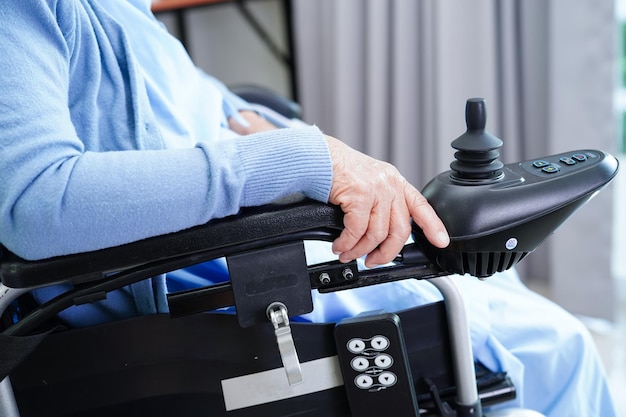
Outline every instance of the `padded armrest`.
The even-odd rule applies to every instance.
[[[265,206],[242,209],[239,214],[210,222],[206,224],[174,233],[151,238],[116,247],[78,254],[52,258],[39,261],[25,261],[3,248],[0,263],[0,279],[7,287],[20,288],[40,286],[69,281],[76,283],[100,279],[112,273],[121,271],[156,261],[176,258],[185,255],[202,254],[211,253],[212,259],[238,252],[259,248],[273,244],[305,239],[330,240],[339,235],[343,227],[343,214],[339,208],[307,199],[296,195]]]

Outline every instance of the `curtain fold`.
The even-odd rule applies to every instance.
[[[410,0],[293,0],[295,38],[300,98],[306,120],[317,124],[326,132],[373,156],[394,163],[411,183],[421,189],[431,177],[449,168],[454,152],[449,143],[465,131],[464,109],[467,97],[484,97],[487,101],[487,129],[504,140],[500,158],[506,163],[584,147],[596,147],[610,152],[614,150],[612,103],[613,31],[612,2],[597,2],[593,0]],[[607,318],[613,315],[610,249],[598,254],[597,247],[602,242],[611,242],[611,192],[605,191],[568,221],[547,244],[519,265],[523,275],[549,281],[555,300],[574,312]],[[567,267],[573,253],[584,266],[580,270]],[[602,303],[583,303],[589,293],[606,300]],[[597,227],[592,219],[600,214],[605,220],[602,227]],[[584,238],[576,235],[576,230],[586,230]],[[595,282],[591,283],[588,275],[593,273]]]

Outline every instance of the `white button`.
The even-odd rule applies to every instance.
[[[355,383],[359,388],[366,389],[372,386],[374,381],[373,380],[370,376],[366,375],[358,375],[355,379]]]
[[[370,365],[368,359],[363,357],[355,357],[351,362],[351,366],[354,370],[358,371],[362,371],[367,369]]]
[[[365,342],[361,339],[352,339],[348,341],[347,346],[348,350],[353,353],[358,353],[362,352],[365,348]]]
[[[397,380],[396,375],[390,372],[382,372],[378,377],[378,381],[381,385],[386,386],[390,386],[395,384]]]
[[[389,345],[389,341],[386,337],[382,336],[374,336],[376,337],[372,338],[371,343],[372,348],[373,348],[377,350],[383,350],[387,349]]]
[[[507,250],[512,250],[516,248],[518,244],[518,240],[516,238],[512,237],[513,238],[510,238],[506,241],[505,246]]]
[[[391,356],[387,354],[381,354],[375,357],[374,362],[377,367],[385,369],[388,368],[393,364],[393,360]]]

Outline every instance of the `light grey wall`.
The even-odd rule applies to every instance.
[[[295,0],[296,48],[306,50],[306,54],[299,53],[300,99],[306,120],[314,122],[353,146],[395,164],[409,181],[420,187],[426,180],[447,167],[452,158],[451,141],[464,131],[463,109],[466,98],[476,96],[487,98],[488,107],[487,129],[504,139],[503,162],[508,163],[583,148],[596,148],[614,152],[616,135],[612,104],[615,43],[613,5],[611,1],[580,0],[468,1],[460,0],[371,0]],[[614,282],[611,269],[612,211],[613,187],[609,187],[575,214],[538,250],[520,264],[524,276],[546,282],[554,299],[570,311],[595,317],[612,319],[614,314]],[[371,102],[371,91],[381,91]]]
[[[582,0],[525,1],[519,10],[511,3],[476,2],[471,7],[463,2],[398,2],[397,10],[416,8],[417,13],[395,16],[396,22],[422,16],[419,28],[410,21],[402,27],[416,31],[417,46],[424,59],[421,64],[411,52],[387,56],[388,44],[383,44],[379,54],[367,67],[370,72],[381,67],[382,75],[369,77],[382,85],[372,84],[366,92],[351,91],[350,87],[358,86],[363,67],[350,71],[350,60],[361,61],[365,49],[354,48],[355,43],[364,42],[369,49],[381,43],[380,33],[354,30],[368,17],[368,27],[385,32],[389,17],[383,19],[384,2],[299,0],[296,4],[307,11],[299,14],[298,26],[301,99],[307,120],[316,123],[350,143],[362,140],[363,115],[353,110],[369,110],[371,95],[380,90],[384,97],[391,85],[385,80],[410,78],[421,74],[428,81],[420,83],[414,96],[404,94],[412,105],[397,106],[392,125],[398,134],[398,118],[415,119],[405,136],[413,137],[420,128],[424,139],[442,138],[431,150],[422,143],[419,154],[427,156],[418,164],[406,158],[416,154],[415,143],[402,147],[402,154],[389,155],[399,165],[421,165],[416,178],[446,169],[451,157],[448,142],[464,130],[462,114],[464,99],[476,95],[485,96],[490,104],[489,129],[507,140],[503,161],[510,162],[525,154],[540,155],[582,147],[595,147],[613,152],[615,135],[612,111],[613,20],[611,3]],[[522,266],[527,277],[546,279],[557,302],[574,312],[605,318],[613,317],[611,262],[612,210],[613,186],[586,205]],[[187,19],[190,35],[189,50],[199,66],[228,84],[257,83],[289,96],[289,73],[282,63],[276,60],[243,19],[233,3],[191,10]],[[280,46],[286,49],[284,17],[281,0],[256,0],[247,4]],[[504,78],[500,81],[494,72],[494,56],[485,53],[497,49],[496,38],[501,44]],[[518,21],[522,42],[516,45],[515,32],[503,27],[499,32],[504,38],[493,36],[496,21],[503,26]],[[366,151],[376,156],[392,147],[378,140],[365,143]],[[159,16],[175,34],[177,29],[172,14]],[[382,127],[369,118],[367,131],[378,131]],[[393,68],[383,68],[379,63],[395,58]],[[415,97],[429,97],[420,107]],[[514,52],[523,57],[519,62],[512,56]],[[372,13],[364,15],[364,3]],[[380,134],[389,141],[392,135]]]
[[[244,19],[233,2],[190,9],[185,12],[185,19],[188,35],[188,51],[198,66],[229,85],[246,84],[252,83],[268,87],[283,95],[290,96],[291,92],[290,75],[285,65],[274,57],[267,47]],[[282,51],[287,51],[286,35],[287,33],[281,0],[256,0],[245,4],[263,26]],[[179,34],[175,15],[170,11],[157,16],[175,36]]]
[[[616,46],[615,41],[614,10],[612,2],[594,2],[590,0],[552,0],[549,9],[550,50],[548,97],[548,114],[551,120],[548,136],[551,151],[590,147],[614,153],[617,149],[616,125],[613,110],[615,56]],[[613,194],[617,191],[613,183],[608,189],[600,193],[560,228],[550,241],[551,289],[553,297],[569,310],[594,317],[613,318],[614,306],[611,299],[615,294],[612,276],[611,247],[614,229],[613,216]]]

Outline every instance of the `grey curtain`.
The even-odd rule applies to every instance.
[[[589,146],[613,152],[616,143],[612,110],[614,50],[613,1],[586,0],[293,0],[300,101],[307,121],[318,124],[324,131],[371,155],[394,163],[411,182],[420,188],[437,173],[447,169],[454,156],[449,143],[465,131],[464,108],[467,97],[485,97],[488,108],[487,129],[503,139],[502,160],[506,163]],[[610,319],[614,311],[610,257],[612,222],[612,190],[606,190],[582,209],[537,251],[519,265],[524,277],[548,282],[552,298],[573,312]]]

